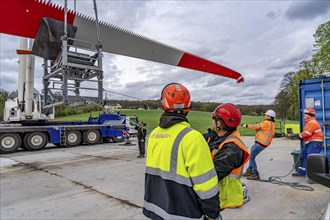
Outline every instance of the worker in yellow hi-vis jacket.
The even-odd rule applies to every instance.
[[[145,187],[143,214],[152,219],[215,219],[220,218],[220,211],[218,185],[218,178],[210,155],[209,148],[201,133],[191,128],[186,117],[191,108],[190,94],[186,87],[177,83],[172,83],[164,87],[161,96],[162,105],[165,111],[161,116],[159,126],[151,132],[147,141],[146,162]]]

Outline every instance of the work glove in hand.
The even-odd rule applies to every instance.
[[[204,135],[203,136],[206,141],[208,141],[209,135],[209,133],[207,132],[202,134]]]
[[[213,130],[210,128],[208,128],[207,133],[204,133],[203,135],[206,141],[210,140],[210,142],[212,142],[216,139],[217,135],[217,133]]]

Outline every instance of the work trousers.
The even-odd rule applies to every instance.
[[[140,156],[144,156],[145,154],[145,140],[143,139],[139,139],[138,142],[139,154]]]
[[[250,153],[249,167],[248,168],[250,171],[251,169],[253,173],[254,173],[258,172],[257,167],[256,161],[255,160],[258,154],[266,148],[267,147],[265,147],[260,144],[256,142],[252,147]]]
[[[298,174],[302,176],[306,176],[306,170],[307,156],[310,154],[319,154],[321,151],[322,147],[322,143],[313,141],[312,141],[307,144],[304,144],[300,152],[299,159],[299,163]]]

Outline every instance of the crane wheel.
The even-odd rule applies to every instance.
[[[24,138],[24,145],[26,149],[31,151],[43,149],[46,145],[48,143],[48,139],[47,135],[43,132],[31,132],[33,133],[26,134]]]
[[[123,142],[125,139],[125,137],[121,136],[117,136],[119,137],[116,136],[111,138],[114,139],[112,140],[116,143]]]
[[[21,140],[20,136],[16,133],[6,133],[0,135],[0,153],[11,153],[15,152],[19,148],[21,144]]]
[[[79,145],[81,143],[82,137],[80,132],[79,131],[75,131],[74,130],[70,131],[67,131],[66,134],[66,146],[70,147],[74,147]]]
[[[97,130],[87,130],[83,132],[83,139],[84,143],[88,145],[92,145],[98,143],[100,140],[100,132]]]

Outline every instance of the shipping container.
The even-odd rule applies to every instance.
[[[303,110],[306,108],[314,108],[316,111],[316,119],[321,125],[324,137],[324,147],[321,152],[327,155],[330,161],[330,125],[329,126],[330,120],[330,77],[326,77],[322,78],[318,78],[302,80],[299,83],[299,112],[300,130],[302,131],[304,124],[304,118]],[[329,163],[330,168],[330,162]]]

